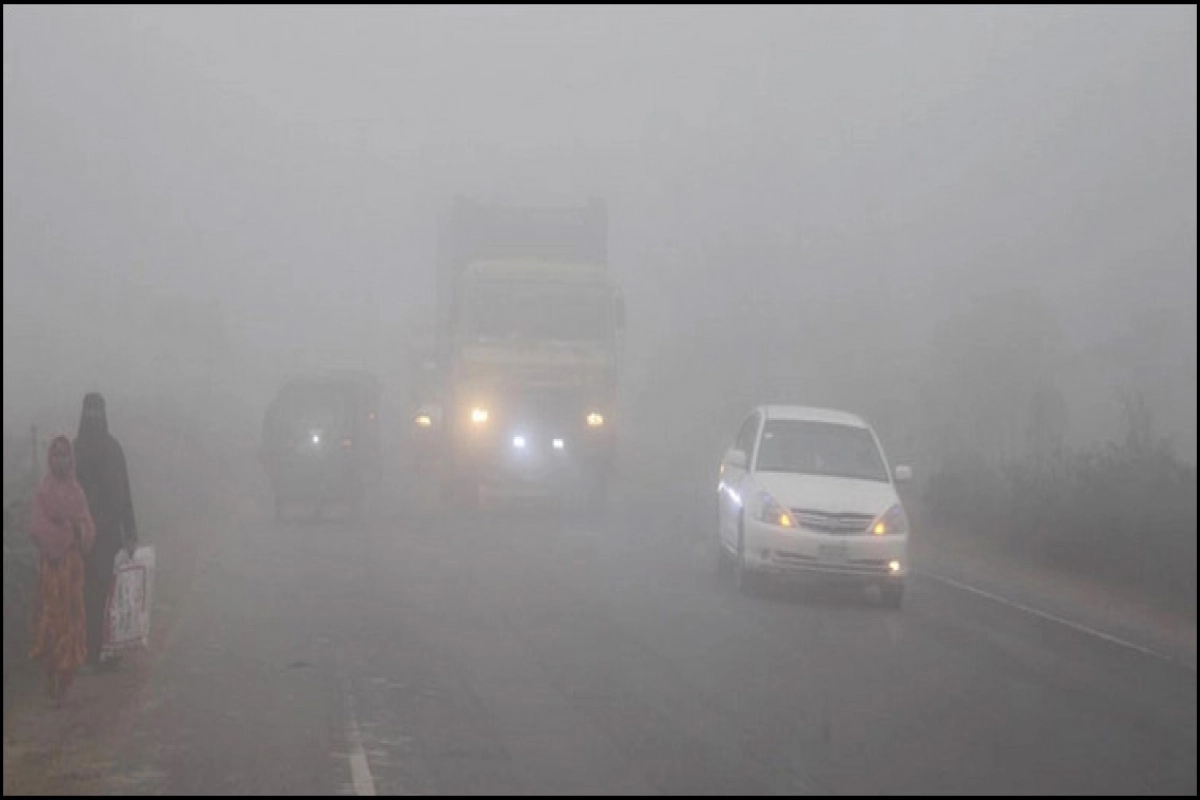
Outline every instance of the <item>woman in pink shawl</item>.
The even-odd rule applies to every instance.
[[[42,657],[46,666],[46,692],[52,700],[60,699],[71,686],[76,670],[84,663],[86,656],[86,630],[83,592],[84,584],[84,554],[91,549],[95,536],[95,529],[84,492],[76,478],[72,444],[66,436],[57,436],[49,447],[49,471],[38,488],[33,504],[30,534],[41,555],[38,604],[34,622],[34,643],[31,658]]]

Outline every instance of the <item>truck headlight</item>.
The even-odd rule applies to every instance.
[[[588,426],[589,427],[595,428],[604,426],[604,416],[597,412],[592,412],[587,415],[586,421]]]
[[[471,412],[471,420],[474,424],[479,425],[485,424],[489,418],[489,413],[488,409],[481,407],[474,407]]]

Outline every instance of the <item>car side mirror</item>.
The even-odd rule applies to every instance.
[[[743,451],[739,449],[731,449],[726,456],[726,463],[731,467],[745,470],[748,465],[748,461],[747,454]]]
[[[911,481],[913,478],[913,472],[911,467],[907,465],[899,465],[895,468],[894,475],[896,481],[902,483]]]

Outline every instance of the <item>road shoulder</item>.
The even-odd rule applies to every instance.
[[[957,535],[950,529],[929,526],[916,531],[911,546],[912,560],[917,572],[979,594],[992,596],[1015,607],[1028,609],[1127,643],[1195,671],[1197,660],[1197,625],[1195,616],[1179,609],[1166,607],[1159,601],[1085,575],[1070,573],[1016,557],[969,535]]]

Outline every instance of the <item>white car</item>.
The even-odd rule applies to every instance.
[[[911,469],[898,465],[893,476],[874,430],[856,415],[839,411],[793,406],[767,406],[756,409],[743,423],[720,468],[716,555],[718,572],[733,572],[740,589],[749,593],[763,575],[814,576],[879,586],[885,606],[898,609],[902,604],[906,574],[909,524],[893,481],[911,480]]]

